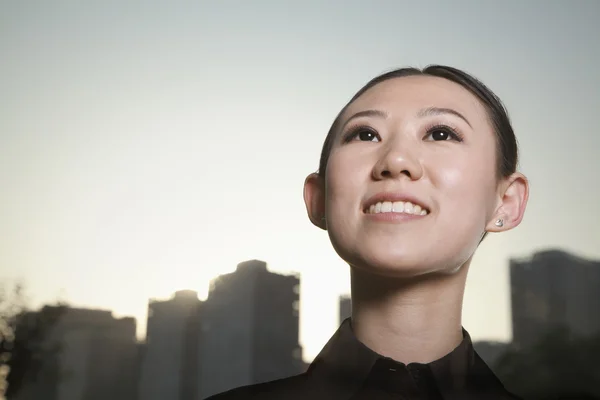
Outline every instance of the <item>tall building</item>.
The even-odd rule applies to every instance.
[[[341,325],[342,322],[346,319],[351,317],[352,311],[352,306],[351,297],[346,295],[344,296],[340,296],[339,301],[339,319],[338,323]]]
[[[269,272],[265,262],[254,260],[238,264],[235,272],[220,276],[212,282],[208,298],[203,306],[202,317],[200,385],[201,398],[239,386],[263,382],[297,374],[303,371],[302,352],[299,342],[299,278],[295,275],[282,275]]]
[[[196,400],[198,396],[198,385],[197,381],[199,364],[199,323],[201,303],[196,292],[192,291],[177,291],[172,299],[164,301],[150,300],[148,308],[147,336],[142,358],[139,385],[140,399],[147,400],[159,399],[186,400]]]
[[[109,311],[69,308],[65,308],[49,331],[43,345],[47,349],[55,349],[44,355],[46,359],[35,383],[27,384],[17,395],[18,400],[42,399],[49,400],[95,400],[106,399],[127,400],[137,398],[136,388],[138,360],[137,347],[135,335],[136,327],[134,318],[115,319]],[[38,312],[48,312],[50,306]]]
[[[549,329],[557,325],[567,326],[574,334],[587,335],[600,331],[600,283],[600,262],[584,259],[563,251],[552,250],[536,253],[529,259],[510,261],[511,296],[512,304],[513,342],[516,347],[528,347]]]

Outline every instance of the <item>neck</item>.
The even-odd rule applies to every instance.
[[[462,342],[462,305],[467,272],[470,260],[452,275],[419,277],[408,280],[379,276],[355,268],[351,269],[352,297],[352,324],[355,335],[365,345],[379,354],[407,364],[412,362],[428,363],[443,357],[457,347]]]

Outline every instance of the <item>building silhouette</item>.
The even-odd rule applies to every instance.
[[[341,324],[346,319],[351,317],[352,311],[352,306],[351,297],[347,295],[344,295],[339,297],[339,319],[338,324]]]
[[[171,300],[162,301],[154,300],[149,301],[148,310],[147,335],[142,358],[139,385],[140,399],[147,400],[161,399],[184,400],[196,400],[198,396],[197,383],[197,378],[199,374],[199,321],[201,314],[201,304],[196,291],[177,291]]]
[[[212,281],[208,297],[202,308],[202,329],[200,349],[200,399],[239,386],[269,381],[303,372],[305,365],[302,360],[302,350],[299,344],[299,287],[300,281],[298,275],[282,275],[269,272],[265,262],[256,260],[239,263],[235,272],[221,276]]]
[[[530,347],[542,335],[550,329],[557,326],[566,327],[575,334],[586,335],[600,332],[600,278],[600,262],[584,259],[563,251],[550,250],[536,253],[530,259],[510,260],[510,267],[513,334],[513,343],[516,348]]]
[[[103,399],[128,400],[137,398],[136,390],[138,358],[138,349],[135,336],[136,328],[135,320],[131,318],[115,319],[110,311],[75,308],[65,308],[45,339],[44,348],[56,348],[55,352],[49,353],[35,382],[25,385],[15,397],[19,400],[99,400]]]
[[[302,373],[307,367],[302,358],[302,349],[299,343],[299,306],[300,280],[298,275],[285,275],[269,272],[264,261],[250,260],[239,264],[235,272],[220,276],[212,281],[208,297],[205,302],[199,301],[197,292],[186,290],[176,292],[171,299],[162,301],[150,299],[148,306],[147,334],[145,343],[137,343],[135,336],[136,327],[134,318],[115,319],[109,311],[67,308],[52,328],[47,337],[48,346],[58,345],[60,350],[44,363],[45,367],[36,383],[28,385],[17,394],[16,400],[143,400],[198,400],[235,387],[269,381]]]

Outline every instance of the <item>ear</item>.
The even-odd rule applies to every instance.
[[[520,224],[523,218],[529,195],[529,184],[527,179],[522,173],[514,173],[503,181],[499,186],[499,204],[492,220],[488,222],[486,230],[489,232],[501,232],[511,230]],[[503,223],[497,223],[500,219]]]
[[[322,229],[326,230],[325,209],[325,185],[324,178],[315,173],[311,173],[306,179],[304,185],[304,199],[309,218],[314,225]]]

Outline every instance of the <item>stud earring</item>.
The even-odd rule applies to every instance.
[[[497,221],[496,219],[495,226],[498,227],[503,227],[504,224],[502,219],[498,219]]]

